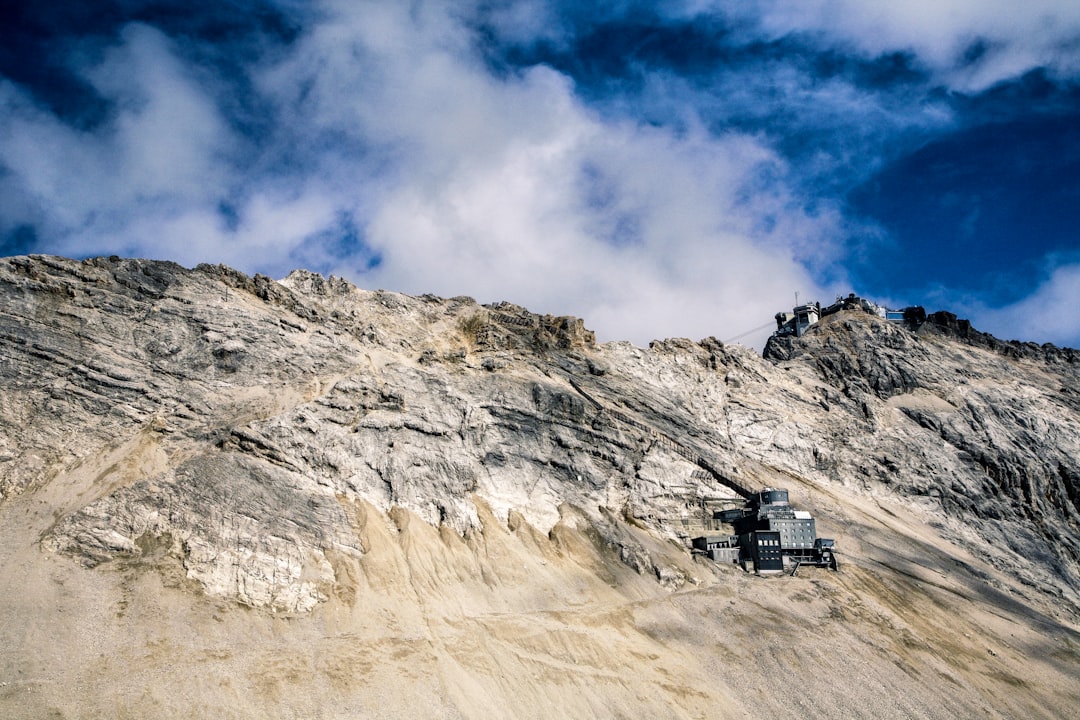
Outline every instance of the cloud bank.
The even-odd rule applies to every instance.
[[[1076,42],[1080,29],[1080,5],[1058,0],[1032,0],[1021,4],[1007,0],[920,0],[898,3],[868,3],[857,0],[812,0],[796,3],[767,0],[758,4],[749,19],[770,34],[807,33],[854,48],[870,57],[898,51],[911,53],[948,87],[966,92],[983,90],[999,82],[1019,76],[1035,68],[1047,68],[1059,75],[1075,76],[1079,69]]]
[[[899,8],[870,11],[846,2],[756,3],[734,13],[711,3],[618,4],[601,11],[547,2],[325,2],[310,5],[261,4],[258,24],[225,8],[203,23],[182,14],[118,13],[110,26],[83,32],[55,21],[48,49],[63,61],[50,77],[0,77],[0,231],[4,253],[121,254],[173,259],[187,265],[213,261],[279,277],[299,266],[346,276],[361,286],[515,301],[537,311],[580,315],[605,339],[715,336],[761,346],[773,314],[799,297],[826,300],[854,288],[860,255],[897,241],[888,227],[853,206],[849,194],[928,141],[971,126],[971,101],[1038,68],[1059,91],[1077,74],[1079,11],[1043,0],[1019,21],[1005,4],[988,13],[958,2],[925,15]],[[1009,320],[1041,307],[1073,301],[1074,270],[1045,259],[1062,257],[1056,245],[1044,253],[1042,281],[1010,306],[973,303],[976,316],[1027,338],[1080,345],[1080,323],[1068,320],[1021,325]],[[61,84],[87,100],[73,108],[57,101]]]

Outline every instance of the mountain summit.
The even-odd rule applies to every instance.
[[[774,337],[763,356],[713,339],[600,344],[580,319],[533,314],[520,306],[362,290],[341,279],[298,270],[281,281],[219,267],[114,258],[79,261],[35,255],[0,260],[0,575],[0,713],[5,717],[750,717],[1059,718],[1080,696],[1080,352],[997,340],[944,313],[931,314],[915,331],[854,308],[830,314],[798,337]],[[835,544],[841,567],[762,577],[691,551],[693,537],[729,531],[715,517],[744,503],[740,490],[783,489]]]

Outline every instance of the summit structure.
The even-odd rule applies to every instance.
[[[833,304],[823,308],[818,301],[795,306],[791,312],[781,311],[775,315],[777,326],[774,336],[779,337],[795,336],[800,337],[811,327],[815,325],[823,318],[842,311],[861,311],[891,322],[902,324],[912,331],[917,330],[926,320],[926,312],[922,306],[910,306],[900,310],[892,310],[850,293],[847,297],[839,296]]]

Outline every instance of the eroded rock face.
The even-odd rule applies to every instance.
[[[801,339],[769,346],[780,367],[811,363],[833,395],[825,401],[865,417],[865,432],[852,434],[843,445],[862,450],[865,459],[858,471],[872,488],[885,484],[906,495],[931,497],[949,517],[975,528],[987,544],[986,552],[1004,567],[1011,550],[1051,568],[1038,582],[1053,584],[1052,576],[1067,578],[1071,593],[1076,591],[1080,486],[1078,482],[1080,357],[1072,350],[997,341],[946,313],[934,313],[918,333],[859,314],[830,316]]]
[[[513,305],[363,291],[342,280],[297,271],[281,282],[212,265],[187,270],[170,263],[113,259],[74,261],[38,256],[0,261],[0,377],[6,394],[0,413],[0,502],[51,487],[62,510],[43,543],[92,565],[157,549],[182,564],[186,577],[211,595],[281,612],[306,613],[341,589],[346,558],[364,557],[354,509],[359,502],[387,513],[405,512],[464,537],[484,530],[478,502],[500,520],[552,535],[571,515],[592,528],[596,543],[635,571],[673,589],[688,581],[688,574],[636,540],[630,525],[678,543],[707,528],[713,507],[738,498],[729,485],[834,488],[866,494],[906,497],[960,544],[1077,608],[1080,475],[1080,386],[1076,357],[1071,351],[1007,354],[991,343],[966,343],[939,329],[918,334],[853,311],[830,316],[805,336],[770,346],[769,359],[715,341],[667,340],[643,349],[624,343],[599,344],[579,319],[539,316]]]

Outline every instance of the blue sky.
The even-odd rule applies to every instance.
[[[78,257],[113,254],[226,264],[279,277],[297,266],[341,275],[364,287],[518,302],[538,312],[579,315],[606,340],[717,336],[761,347],[773,314],[800,299],[830,300],[852,291],[896,308],[911,304],[953,311],[1001,337],[1080,347],[1080,4],[1070,0],[952,0],[870,3],[860,0],[634,2],[274,0],[193,3],[176,0],[6,4],[0,23],[0,256],[40,251]]]

